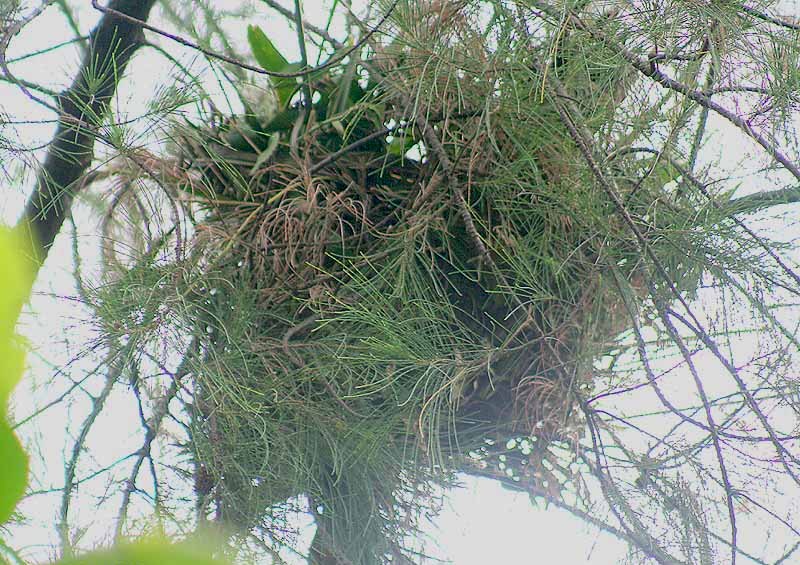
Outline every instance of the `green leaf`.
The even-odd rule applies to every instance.
[[[211,557],[211,548],[200,544],[182,544],[172,545],[165,541],[157,540],[146,540],[135,544],[121,545],[109,550],[97,551],[75,558],[59,561],[57,565],[107,565],[111,564],[124,565],[220,565],[226,562]]]
[[[674,167],[670,162],[660,162],[655,168],[650,177],[657,180],[659,186],[662,187],[676,180],[681,176],[681,172]]]
[[[271,77],[272,83],[276,90],[280,108],[284,108],[299,87],[298,78],[294,77]],[[280,72],[287,73],[293,73],[299,71],[303,66],[299,63],[292,63],[282,68]]]
[[[264,69],[271,72],[280,72],[289,65],[288,61],[283,56],[275,47],[258,25],[249,25],[247,35],[250,46],[253,53],[260,66]]]
[[[7,421],[7,405],[10,393],[21,377],[24,366],[24,353],[15,336],[14,328],[21,309],[28,296],[33,278],[31,264],[24,259],[23,250],[30,249],[21,233],[5,229],[0,229],[0,263],[3,267],[4,275],[0,284],[0,462],[0,519],[0,523],[7,521],[12,514],[17,503],[24,493],[27,482],[28,459],[25,453]]]
[[[302,66],[298,63],[289,63],[285,57],[281,54],[259,26],[249,25],[247,35],[251,49],[258,63],[264,70],[272,72],[290,73],[297,72]],[[272,84],[275,89],[278,98],[279,108],[284,108],[298,88],[297,78],[293,77],[270,77]]]
[[[396,134],[392,136],[392,140],[387,144],[387,153],[391,155],[402,157],[416,143],[412,136],[407,135]]]
[[[269,123],[265,125],[264,130],[265,132],[270,133],[281,131],[290,131],[295,122],[300,114],[299,110],[293,109],[287,109],[278,113]]]
[[[6,522],[11,516],[17,504],[24,494],[27,483],[28,459],[18,439],[6,422],[2,421],[0,425],[0,457],[2,464],[0,471],[0,483],[2,487],[0,491],[0,524]]]
[[[259,153],[258,157],[250,172],[252,176],[270,159],[277,149],[280,138],[280,133],[275,133],[270,138],[267,147]]]

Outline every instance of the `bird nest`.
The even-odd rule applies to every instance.
[[[195,224],[189,257],[198,277],[185,275],[177,282],[189,306],[197,348],[192,371],[195,400],[191,430],[201,511],[238,526],[267,528],[274,537],[287,501],[306,494],[318,523],[338,546],[372,554],[347,557],[364,564],[396,550],[412,525],[416,509],[429,505],[430,486],[462,471],[533,485],[553,498],[581,483],[570,457],[583,429],[580,404],[594,387],[594,364],[647,303],[645,296],[659,287],[641,245],[593,174],[561,121],[540,66],[546,45],[500,68],[482,39],[453,24],[445,36],[427,37],[424,51],[412,41],[375,48],[375,56],[313,74],[264,114],[251,101],[242,117],[215,115],[206,123],[180,127],[177,182]],[[603,165],[626,192],[622,197],[652,253],[686,291],[699,281],[690,264],[692,229],[686,229],[680,259],[675,259],[674,226],[688,226],[701,204],[667,186],[664,175],[650,175],[658,160],[620,153]],[[634,82],[612,73],[604,46],[577,39],[564,44],[550,67],[591,133],[606,131]]]

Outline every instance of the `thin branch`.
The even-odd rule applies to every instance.
[[[699,119],[690,149],[688,160],[688,169],[691,171],[695,169],[696,162],[706,129],[710,110],[708,107],[702,107]],[[708,71],[705,83],[705,92],[710,96],[709,91],[713,85],[717,75],[717,66],[713,58]],[[715,21],[714,26],[719,25]],[[708,43],[708,35],[706,40]]]
[[[136,456],[137,452],[134,452],[121,457],[107,465],[96,469],[87,475],[82,477],[73,479],[72,484],[72,489],[106,473],[128,460]],[[64,485],[55,487],[33,490],[26,492],[25,498],[55,493],[64,491]]]
[[[596,513],[591,513],[569,504],[560,499],[555,497],[547,491],[537,486],[534,479],[527,479],[523,482],[516,482],[503,473],[497,473],[490,470],[481,469],[470,466],[462,470],[465,474],[497,481],[512,490],[525,492],[532,498],[539,497],[544,499],[547,503],[565,511],[606,533],[610,534],[627,543],[636,546],[641,541],[626,532],[597,517]]]
[[[690,170],[675,159],[667,157],[670,164],[705,197],[715,209],[727,212],[726,207],[731,210],[725,217],[730,219],[738,227],[750,236],[757,245],[763,249],[765,253],[771,257],[780,268],[786,274],[800,287],[800,276],[787,265],[785,261],[748,226],[736,215],[741,214],[753,213],[761,209],[777,205],[800,202],[800,187],[790,187],[773,191],[760,192],[733,199],[726,203],[724,208],[707,189],[707,183],[703,182],[692,174]],[[646,147],[630,147],[616,153],[616,155],[627,153],[648,153],[659,155],[659,151]],[[798,290],[785,287],[785,289],[796,294]]]
[[[295,6],[295,26],[300,54],[301,60],[300,59],[301,70],[305,70],[308,66],[308,59],[306,47],[306,38],[304,24],[302,5],[301,0],[294,0]],[[303,104],[306,114],[306,120],[310,114],[312,101],[310,81],[310,77],[306,75],[301,78],[303,95],[304,99]]]
[[[104,387],[98,396],[93,399],[93,405],[91,411],[82,424],[78,437],[74,441],[71,455],[65,467],[65,479],[59,515],[58,529],[61,545],[61,558],[73,556],[73,550],[68,521],[72,492],[75,485],[75,477],[78,460],[85,447],[86,439],[97,418],[102,411],[111,392],[126,364],[126,354],[122,353],[122,359],[117,358],[106,376],[106,381]]]
[[[737,539],[738,535],[737,520],[733,500],[734,493],[738,490],[733,487],[730,479],[726,462],[722,450],[720,439],[720,429],[715,422],[711,404],[702,381],[691,355],[685,343],[669,317],[668,310],[663,303],[657,302],[657,308],[668,332],[679,349],[686,362],[692,376],[704,410],[719,468],[724,490],[731,532],[730,542],[731,546],[731,565],[735,565],[738,547]],[[654,287],[650,294],[656,295]]]
[[[309,174],[313,174],[318,171],[331,164],[344,155],[373,140],[384,137],[392,132],[394,128],[387,127],[376,131],[345,146],[335,152],[330,154],[309,168]]]
[[[575,108],[557,78],[550,76],[549,80],[553,85],[556,95],[553,99],[554,106],[562,122],[583,156],[593,175],[614,204],[616,209],[635,236],[643,253],[649,257],[659,275],[668,285],[671,292],[696,324],[691,324],[683,318],[678,318],[694,330],[696,334],[723,364],[734,378],[745,396],[749,405],[759,418],[767,433],[770,437],[787,472],[797,481],[797,478],[785,460],[784,455],[794,459],[777,439],[772,428],[750,394],[737,372],[728,359],[723,356],[714,342],[702,328],[683,297],[676,287],[658,258],[653,252],[619,196],[619,192],[613,180],[608,178],[600,168],[593,154],[591,136],[582,125],[583,121],[574,119],[580,116],[580,112]],[[693,371],[696,385],[706,407],[706,415],[723,477],[728,505],[731,529],[732,563],[736,558],[736,542],[737,530],[732,498],[733,490],[727,477],[727,472],[718,438],[719,431],[714,423],[699,376]],[[658,307],[669,330],[671,323],[667,314],[678,316],[674,311],[663,306]],[[676,331],[669,331],[680,347],[683,343]],[[691,369],[693,365],[684,346],[681,350]],[[651,295],[657,300],[657,292],[651,282]],[[538,64],[534,64],[535,68],[542,74]]]
[[[774,24],[780,27],[782,27],[796,31],[800,31],[800,25],[768,14],[747,6],[741,6],[740,10],[745,13],[763,21]]]
[[[85,381],[96,374],[98,370],[104,362],[102,364],[89,371],[80,379],[76,381],[73,381],[70,387],[60,395],[43,406],[34,410],[33,412],[16,422],[14,424],[11,429],[16,430],[27,423],[51,408],[59,404],[72,394],[74,390],[82,386]]]
[[[243,62],[237,59],[224,55],[203,47],[183,37],[170,33],[151,25],[140,19],[111,8],[106,8],[99,5],[98,0],[92,0],[92,6],[102,12],[113,15],[160,35],[175,42],[202,53],[208,57],[222,61],[243,69],[259,74],[282,78],[294,78],[306,76],[327,69],[336,65],[357,50],[363,47],[372,35],[376,33],[388,19],[399,1],[394,0],[388,9],[375,26],[370,29],[357,43],[338,55],[333,57],[323,64],[311,68],[289,73],[269,71]]]
[[[13,76],[6,75],[0,76],[0,81],[15,85],[21,88],[23,88],[29,91],[36,91],[46,95],[52,98],[57,98],[60,94],[56,91],[33,82]],[[56,120],[46,120],[52,122]],[[7,121],[4,123],[13,123]]]
[[[169,403],[176,395],[180,387],[181,380],[188,372],[188,356],[173,376],[173,380],[164,395],[160,400],[149,420],[145,419],[141,404],[141,398],[137,391],[137,397],[140,403],[140,415],[145,431],[145,436],[127,480],[123,492],[123,497],[117,519],[115,531],[115,537],[117,541],[121,540],[132,493],[136,491],[136,480],[139,474],[141,467],[145,460],[152,460],[151,452],[153,443],[157,436],[163,420],[168,411]],[[154,475],[154,484],[157,489],[157,480]],[[158,504],[158,496],[155,503]]]
[[[737,369],[728,358],[723,355],[718,346],[698,324],[696,319],[688,320],[671,308],[665,311],[672,317],[679,321],[701,340],[711,352],[722,364],[735,381],[752,411],[756,416],[769,436],[779,458],[788,475],[800,486],[800,479],[796,472],[792,470],[786,458],[796,465],[800,466],[800,460],[789,451],[777,435],[774,428],[746,385]]]
[[[35,257],[31,257],[37,269],[41,266],[70,208],[81,178],[86,172],[92,161],[96,129],[107,114],[111,99],[131,57],[141,44],[141,30],[139,26],[119,18],[113,14],[106,14],[90,35],[90,47],[72,84],[59,98],[59,126],[39,171],[35,188],[26,205],[20,224],[30,230]],[[130,14],[138,20],[147,18],[155,0],[112,0],[110,5],[116,13]]]
[[[11,59],[7,59],[6,62],[9,65],[13,64],[38,56],[46,54],[63,47],[71,45],[75,43],[85,42],[90,36],[79,36],[50,46],[45,48],[30,52]]]
[[[601,459],[601,454],[606,452],[599,436],[599,431],[594,421],[593,412],[583,403],[580,403],[581,408],[585,415],[590,434],[595,461],[593,466],[584,453],[580,453],[582,461],[589,466],[594,476],[598,479],[602,491],[612,511],[627,535],[635,541],[635,546],[661,565],[671,565],[684,564],[667,553],[660,545],[657,539],[653,538],[639,519],[636,513],[630,506],[614,484]],[[633,523],[633,527],[628,525],[621,513]]]
[[[793,186],[771,191],[763,191],[732,199],[727,205],[731,207],[738,213],[742,213],[746,214],[751,213],[774,206],[800,202],[800,186]]]
[[[776,561],[775,561],[774,565],[780,565],[787,562],[787,561],[800,547],[800,541],[798,541]]]
[[[537,7],[549,15],[565,22],[571,22],[574,27],[589,34],[594,39],[607,45],[621,56],[633,67],[643,75],[653,80],[664,88],[677,92],[722,116],[759,144],[767,153],[787,169],[796,179],[800,180],[800,168],[783,153],[776,146],[754,130],[748,121],[715,102],[704,93],[693,89],[687,85],[669,77],[659,69],[656,63],[642,59],[629,49],[603,34],[594,27],[585,23],[574,13],[568,11],[565,17],[553,8],[536,1]]]
[[[303,19],[303,24],[305,28],[331,44],[336,49],[344,48],[345,44],[336,39],[325,30]],[[260,0],[265,4],[276,11],[289,20],[293,22],[296,21],[296,14],[273,0]]]
[[[705,90],[705,94],[709,97],[716,94],[727,93],[749,93],[760,94],[766,96],[770,96],[774,93],[768,89],[763,87],[748,85],[732,85],[730,86],[723,86]]]
[[[604,174],[592,153],[591,135],[573,121],[572,115],[580,116],[580,113],[568,97],[563,96],[564,90],[556,78],[552,76],[548,78],[554,86],[557,95],[554,99],[555,109],[583,156],[592,173],[611,200],[640,245],[642,252],[650,259],[658,274],[667,285],[672,294],[690,318],[686,320],[672,309],[666,310],[670,315],[678,319],[692,331],[706,346],[723,365],[736,382],[746,399],[748,404],[761,423],[775,448],[784,468],[794,481],[800,484],[800,480],[786,460],[786,456],[795,463],[800,463],[786,448],[780,441],[765,415],[742,380],[737,370],[728,358],[723,355],[716,343],[703,328],[684,297],[677,288],[659,259],[653,252],[644,236],[621,200],[615,182]],[[651,284],[651,291],[654,299],[658,299]],[[567,113],[564,104],[571,110]]]
[[[81,34],[79,26],[72,9],[68,4],[66,0],[56,0],[58,6],[63,15],[76,37],[72,41],[79,43],[79,48],[81,52],[81,57],[85,56],[89,48],[88,37]]]
[[[57,110],[51,103],[42,99],[31,92],[26,82],[19,79],[11,72],[6,56],[7,51],[12,40],[25,26],[41,15],[43,11],[55,2],[55,0],[45,0],[28,15],[18,20],[5,29],[0,37],[0,69],[8,81],[17,85],[24,94],[32,100],[52,110]]]

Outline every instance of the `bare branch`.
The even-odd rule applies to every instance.
[[[35,188],[27,203],[20,223],[30,230],[37,269],[43,262],[68,213],[81,179],[91,164],[95,139],[95,131],[107,114],[111,99],[130,59],[143,40],[140,26],[114,15],[118,13],[126,14],[138,20],[147,19],[155,0],[114,0],[109,4],[115,13],[105,15],[92,32],[89,41],[90,47],[72,84],[59,98],[59,125],[39,171]]]
[[[796,31],[800,31],[800,26],[796,23],[788,21],[788,20],[773,16],[751,7],[747,6],[743,6],[739,9],[745,13],[763,21],[782,27]]]
[[[98,10],[108,14],[112,14],[160,35],[175,42],[200,52],[207,56],[259,74],[282,78],[293,78],[306,76],[332,67],[336,65],[366,44],[370,37],[378,31],[388,19],[399,1],[395,0],[390,6],[375,26],[370,29],[357,43],[324,63],[312,68],[289,73],[269,71],[259,67],[251,65],[203,47],[185,38],[168,32],[148,24],[140,19],[111,8],[105,8],[99,5],[97,0],[92,0],[92,6]]]

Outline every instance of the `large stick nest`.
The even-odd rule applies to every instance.
[[[461,4],[444,25],[431,13],[414,29],[398,30],[391,44],[373,44],[370,55],[307,77],[313,103],[305,107],[303,88],[268,113],[251,100],[247,116],[215,116],[207,123],[181,127],[179,184],[195,211],[191,258],[199,277],[186,276],[178,282],[189,302],[198,347],[194,370],[195,416],[192,429],[201,507],[234,525],[275,528],[283,502],[303,493],[313,502],[318,523],[351,562],[372,563],[396,550],[412,527],[415,508],[428,506],[429,484],[449,480],[453,471],[479,472],[513,481],[534,480],[556,498],[564,488],[583,488],[568,453],[583,431],[579,403],[593,387],[593,364],[659,286],[646,255],[590,171],[555,110],[549,79],[536,69],[547,68],[571,96],[567,104],[595,137],[599,154],[611,153],[617,116],[636,83],[605,47],[585,37],[560,37],[557,49],[547,29],[535,30],[509,48],[493,46],[467,25],[469,7]],[[696,286],[700,272],[691,258],[703,256],[698,227],[714,210],[669,181],[669,165],[619,151],[604,161],[653,253],[685,291]],[[683,249],[676,255],[676,232]]]

